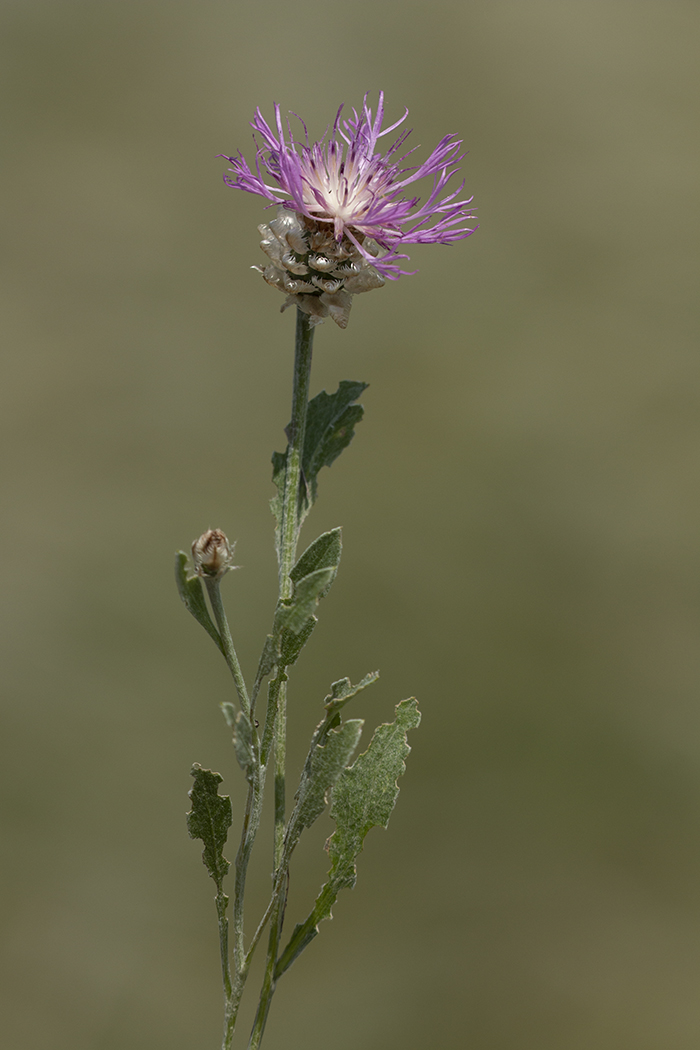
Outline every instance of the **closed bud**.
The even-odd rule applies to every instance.
[[[192,554],[195,572],[200,577],[219,580],[230,570],[237,568],[233,564],[233,553],[235,544],[230,544],[225,534],[219,529],[205,531],[192,545]]]

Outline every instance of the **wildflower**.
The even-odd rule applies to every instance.
[[[259,269],[266,281],[289,296],[281,309],[296,303],[316,324],[329,315],[342,327],[346,326],[353,294],[371,290],[412,271],[401,270],[400,262],[409,258],[400,249],[419,243],[453,243],[475,231],[464,224],[474,217],[470,199],[457,200],[465,182],[449,193],[445,187],[457,170],[462,142],[452,134],[444,137],[423,164],[406,165],[415,148],[399,155],[410,131],[402,131],[383,156],[377,148],[380,139],[397,129],[405,121],[408,110],[400,120],[383,130],[384,98],[380,92],[376,118],[364,98],[362,110],[344,119],[340,106],[330,134],[310,146],[304,122],[304,142],[296,141],[288,123],[286,137],[279,106],[275,104],[275,132],[269,127],[258,107],[251,125],[259,138],[254,173],[241,153],[228,159],[232,166],[223,178],[228,185],[257,194],[280,206],[276,218],[258,227],[263,237],[261,245],[271,264]],[[423,177],[433,177],[432,189],[422,206],[418,197],[406,195],[406,189]],[[273,184],[267,182],[262,167]]]
[[[197,576],[219,580],[229,571],[237,567],[233,565],[233,552],[236,544],[230,544],[225,534],[219,529],[208,530],[192,543],[192,554],[195,572]]]

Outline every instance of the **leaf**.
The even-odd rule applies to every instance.
[[[302,649],[308,640],[317,622],[317,618],[312,614],[297,632],[284,628],[281,633],[280,648],[280,662],[285,668],[295,663]]]
[[[325,809],[328,793],[346,768],[359,742],[364,720],[354,719],[346,722],[338,728],[329,731],[320,743],[313,742],[302,773],[300,784],[295,796],[296,805],[291,817],[285,843],[285,857],[287,861],[303,830],[310,827]]]
[[[317,498],[317,476],[322,467],[331,465],[353,438],[355,425],[362,419],[364,412],[363,406],[353,404],[367,387],[366,383],[354,381],[341,381],[337,390],[332,396],[323,390],[309,402],[302,456],[299,498],[299,525]],[[274,452],[272,456],[273,478],[278,493],[270,500],[270,506],[277,523],[277,544],[279,550],[279,530],[281,526],[287,458],[287,449],[284,453]]]
[[[234,750],[237,760],[247,779],[251,780],[252,769],[254,762],[253,739],[253,730],[250,720],[243,710],[239,710],[235,718],[235,722],[233,726],[233,740]]]
[[[231,702],[223,701],[220,706],[228,726],[232,729],[234,750],[238,763],[248,779],[250,779],[252,767],[255,759],[253,745],[253,730],[249,717],[241,710],[237,710]]]
[[[304,634],[304,640],[298,645],[287,638],[282,641],[281,649],[286,649],[286,654],[280,657],[284,661],[286,655],[294,657],[285,662],[285,667],[294,662],[317,622],[313,614],[319,600],[326,596],[336,576],[342,550],[342,529],[338,527],[317,537],[296,562],[290,573],[290,578],[294,585],[294,594],[289,603],[281,609],[278,623],[285,627],[287,635],[290,631],[295,635]]]
[[[295,584],[304,577],[321,568],[338,568],[342,551],[342,527],[337,527],[322,534],[314,540],[299,558],[289,574],[291,579]]]
[[[272,635],[267,635],[260,662],[258,673],[261,679],[271,672],[277,661],[275,645],[274,640]]]
[[[376,729],[369,747],[343,775],[334,790],[331,814],[338,827],[329,840],[328,849],[332,863],[331,874],[337,886],[352,888],[356,880],[355,859],[362,849],[365,836],[373,826],[387,827],[389,819],[399,793],[397,778],[405,772],[405,759],[410,751],[406,733],[420,724],[420,716],[416,700],[412,698],[397,704],[395,721],[380,726]]]
[[[320,599],[328,592],[336,574],[336,568],[322,568],[304,577],[295,585],[293,597],[288,604],[282,604],[279,614],[279,625],[296,633],[300,632],[315,609]]]
[[[386,827],[398,795],[397,779],[405,770],[405,759],[410,750],[406,738],[408,730],[417,727],[420,721],[416,700],[412,698],[397,704],[395,722],[378,726],[368,748],[351,767],[342,772],[332,792],[331,815],[337,826],[328,843],[331,866],[327,881],[319,893],[311,913],[304,922],[295,927],[289,942],[279,958],[275,970],[276,979],[282,975],[317,934],[319,922],[331,916],[331,910],[340,889],[354,887],[356,879],[355,859],[363,847],[364,838],[373,826]]]
[[[175,577],[180,597],[188,610],[215,642],[222,653],[224,652],[222,641],[208,611],[201,580],[198,576],[188,576],[186,571],[187,561],[187,555],[181,551],[176,554],[175,569]]]
[[[317,497],[317,476],[322,467],[331,465],[353,438],[355,425],[363,418],[364,410],[362,406],[353,404],[369,384],[353,381],[341,381],[338,390],[332,396],[323,390],[309,402],[302,460],[302,469],[307,489],[304,512],[304,516]]]
[[[374,671],[367,674],[357,685],[353,685],[348,678],[344,678],[336,682],[332,683],[331,692],[324,700],[324,705],[327,711],[335,713],[339,711],[353,696],[377,680],[379,676],[379,671]]]
[[[192,809],[187,815],[187,827],[190,837],[201,839],[205,845],[202,856],[206,868],[220,891],[222,882],[230,867],[222,852],[232,820],[232,810],[230,797],[218,795],[218,785],[224,780],[220,774],[203,768],[196,762],[192,767],[191,774],[195,781],[188,794],[192,802]]]

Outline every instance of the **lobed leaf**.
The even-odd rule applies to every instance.
[[[334,395],[323,390],[309,402],[301,466],[302,474],[298,496],[300,525],[317,497],[317,476],[322,467],[331,465],[352,440],[356,424],[363,418],[364,408],[354,403],[369,384],[355,381],[342,381]],[[279,549],[287,458],[286,452],[274,452],[272,457],[273,473],[273,482],[278,492],[269,502],[277,523],[277,545]]]
[[[322,467],[331,465],[353,438],[355,425],[362,419],[364,412],[363,406],[354,404],[369,384],[353,381],[341,381],[337,390],[332,396],[323,390],[309,402],[302,461],[302,469],[306,486],[305,498],[300,494],[305,514],[317,498],[317,476]]]
[[[332,790],[331,815],[338,826],[326,845],[332,862],[327,881],[322,888],[307,919],[295,927],[289,942],[277,961],[275,972],[276,979],[282,975],[317,934],[320,922],[331,916],[331,910],[340,889],[354,887],[356,879],[356,858],[363,847],[364,838],[373,826],[386,827],[398,795],[397,779],[405,770],[405,759],[410,750],[406,737],[408,730],[418,726],[420,718],[416,700],[410,697],[397,705],[395,722],[378,726],[367,750],[348,768],[343,771]]]
[[[367,674],[357,685],[353,685],[347,677],[332,683],[330,694],[324,698],[324,706],[328,712],[336,713],[354,696],[369,685],[374,683],[379,678],[379,671],[375,671]]]
[[[328,851],[332,862],[331,875],[338,888],[354,886],[356,879],[355,859],[362,849],[365,836],[373,826],[387,827],[389,819],[399,793],[397,778],[405,772],[405,759],[410,751],[406,733],[420,724],[420,715],[415,698],[410,698],[397,705],[395,722],[380,725],[376,730],[368,748],[342,776],[334,789],[331,815],[338,826],[328,842]]]
[[[192,767],[191,774],[195,782],[188,795],[192,802],[192,809],[187,815],[187,830],[192,839],[198,838],[204,843],[203,862],[220,891],[222,882],[230,867],[222,851],[226,842],[228,830],[232,823],[232,810],[230,797],[218,795],[218,785],[224,780],[220,774],[203,768],[196,762]]]
[[[285,842],[285,850],[287,859],[297,842],[303,830],[310,827],[325,809],[329,790],[334,786],[352,758],[360,738],[363,722],[360,718],[346,722],[336,729],[330,730],[320,743],[312,743],[295,797],[296,805],[291,817]]]

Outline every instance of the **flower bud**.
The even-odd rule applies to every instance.
[[[205,531],[192,545],[192,556],[196,575],[201,577],[220,580],[228,570],[236,568],[233,564],[233,552],[236,544],[230,544],[225,534],[219,529]]]

